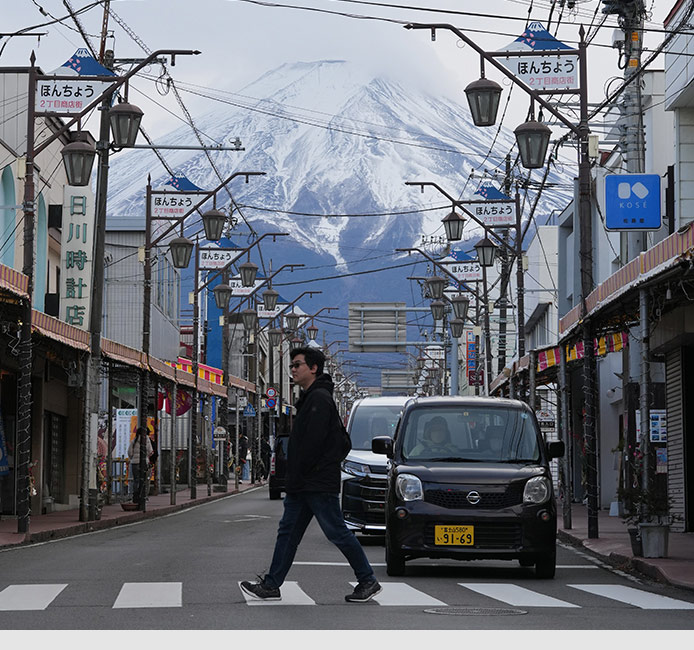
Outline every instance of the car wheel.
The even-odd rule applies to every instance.
[[[386,536],[385,550],[386,566],[386,571],[388,576],[403,576],[405,573],[405,560],[404,555],[394,549],[389,537]]]
[[[554,578],[556,569],[556,551],[538,558],[535,564],[535,573],[537,578],[544,579],[550,579]]]
[[[270,489],[272,490],[269,490],[269,498],[272,500],[276,500],[281,498],[281,490],[274,489]]]

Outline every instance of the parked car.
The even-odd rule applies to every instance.
[[[363,534],[385,535],[385,503],[387,464],[388,460],[384,456],[374,454],[371,449],[371,441],[374,436],[393,436],[403,405],[411,398],[399,396],[390,397],[369,397],[358,400],[353,404],[347,424],[353,448],[342,464],[342,483],[341,498],[343,517],[349,529]]]
[[[270,468],[268,478],[269,494],[269,498],[273,500],[280,499],[282,494],[286,487],[286,470],[287,452],[289,437],[288,435],[278,435],[275,439],[274,447],[271,454],[270,461]]]
[[[406,561],[417,558],[471,560],[475,559],[518,560],[522,566],[534,566],[537,578],[554,578],[556,563],[556,508],[549,461],[564,455],[564,443],[560,441],[546,444],[541,435],[534,412],[523,402],[500,398],[460,397],[433,397],[413,400],[405,406],[395,436],[379,436],[372,440],[372,451],[391,459],[387,483],[385,552],[388,576],[404,575]]]

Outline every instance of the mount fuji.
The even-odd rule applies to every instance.
[[[422,236],[444,236],[441,220],[452,209],[449,201],[431,187],[421,194],[418,187],[405,186],[406,181],[435,182],[456,198],[473,200],[485,170],[503,171],[505,154],[515,148],[513,133],[505,128],[475,128],[464,102],[416,88],[409,80],[368,73],[365,69],[345,61],[318,61],[287,64],[267,73],[237,93],[179,84],[179,90],[204,94],[219,105],[214,110],[193,119],[205,143],[229,145],[237,136],[242,142],[242,151],[163,150],[168,166],[200,188],[211,189],[236,171],[263,171],[265,176],[252,176],[246,185],[238,178],[229,185],[239,223],[229,237],[242,248],[248,245],[249,224],[257,232],[284,232],[290,235],[263,246],[263,263],[271,259],[273,270],[288,262],[305,264],[301,270],[278,274],[272,285],[289,301],[309,289],[323,292],[311,300],[302,299],[301,308],[310,315],[325,306],[341,308],[320,321],[333,338],[346,340],[347,302],[401,301],[413,307],[422,301],[406,278],[416,270],[423,276],[425,259],[417,254],[403,260],[394,249],[421,245]],[[153,187],[160,190],[171,177],[151,150],[131,150],[113,158],[109,178],[108,215],[143,215],[146,177],[151,174]],[[570,201],[569,176],[550,172],[548,182],[555,185],[551,199],[540,197],[536,215],[549,214],[556,205]],[[158,139],[159,144],[198,144],[188,125]],[[458,249],[469,252],[483,230],[469,219]],[[232,198],[223,189],[217,196],[217,208],[227,211]],[[199,224],[186,233],[201,231]]]

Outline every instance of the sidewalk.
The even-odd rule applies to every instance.
[[[669,533],[668,558],[646,558],[634,556],[626,526],[619,516],[609,516],[607,509],[598,512],[598,539],[588,539],[588,520],[587,507],[581,504],[572,504],[571,513],[571,528],[565,530],[561,506],[558,502],[558,540],[582,547],[598,556],[606,562],[624,570],[635,570],[655,580],[688,589],[694,590],[694,533]]]
[[[240,484],[238,492],[234,486],[234,482],[230,480],[227,492],[217,492],[213,490],[209,497],[206,483],[197,486],[197,498],[191,501],[189,489],[176,491],[176,504],[171,506],[171,495],[167,493],[148,497],[145,511],[124,511],[119,503],[102,507],[100,519],[87,522],[79,522],[79,509],[66,510],[42,515],[32,515],[30,519],[28,535],[17,533],[17,518],[0,517],[0,549],[41,542],[104,529],[153,517],[161,516],[212,501],[256,487],[267,485],[262,480],[253,484],[246,481]]]
[[[610,517],[608,511],[602,509],[598,514],[598,539],[589,539],[587,508],[581,504],[571,504],[571,528],[565,530],[561,507],[558,503],[558,539],[572,545],[579,546],[596,555],[607,563],[624,570],[635,570],[653,579],[680,587],[694,590],[694,533],[670,533],[668,558],[646,558],[633,556],[629,536],[624,523],[620,517]],[[160,516],[212,501],[259,486],[265,486],[265,482],[258,482],[254,485],[244,481],[237,492],[231,482],[227,492],[212,492],[211,496],[207,496],[207,485],[200,485],[197,489],[198,499],[190,500],[190,490],[176,492],[176,505],[171,505],[169,493],[152,496],[148,499],[146,512],[125,512],[119,504],[103,506],[100,520],[80,523],[78,509],[31,516],[29,535],[17,534],[17,521],[13,518],[0,518],[0,549],[50,540],[103,529],[152,517]]]

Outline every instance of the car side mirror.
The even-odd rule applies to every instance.
[[[547,444],[547,449],[548,455],[550,459],[563,457],[565,453],[565,445],[564,441],[552,441]]]
[[[388,436],[378,436],[373,438],[371,444],[373,453],[386,455],[389,459],[393,457],[393,439]]]

